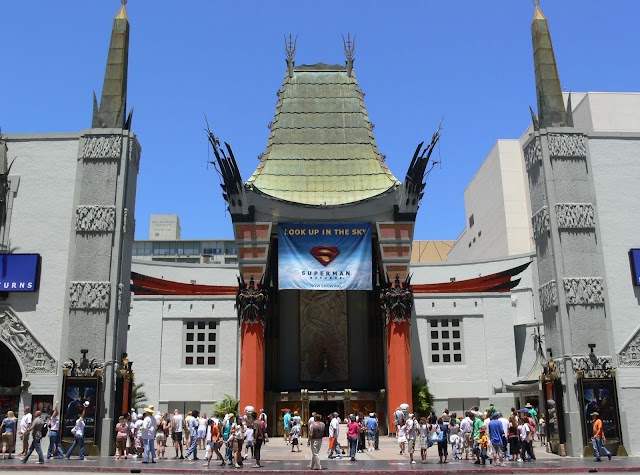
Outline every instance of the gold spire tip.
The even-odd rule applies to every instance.
[[[127,0],[121,0],[121,4],[122,4],[115,18],[116,20],[119,19],[123,19],[128,20],[128,14],[127,16],[126,6]]]

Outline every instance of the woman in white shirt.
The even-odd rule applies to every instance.
[[[405,452],[405,445],[407,440],[406,437],[406,424],[404,418],[401,418],[398,423],[397,430],[397,441],[399,445],[400,449],[400,455],[403,455]]]
[[[79,453],[79,460],[85,460],[84,453],[84,436],[85,424],[83,416],[85,415],[83,411],[78,417],[75,424],[74,428],[72,429],[72,433],[74,436],[74,442],[65,455],[67,459],[69,459],[73,451],[78,444],[80,446]]]
[[[49,437],[50,443],[47,455],[47,459],[53,457],[57,454],[60,459],[64,458],[64,452],[61,447],[60,440],[60,434],[59,430],[60,426],[60,421],[59,417],[58,408],[59,401],[56,401],[49,423]]]

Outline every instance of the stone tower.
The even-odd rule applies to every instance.
[[[125,120],[129,37],[129,23],[124,1],[114,20],[100,106],[94,96],[92,128],[81,133],[79,143],[73,212],[74,229],[71,236],[67,278],[68,293],[66,297],[64,321],[62,358],[80,359],[82,349],[88,349],[88,358],[105,362],[101,407],[97,407],[96,419],[101,418],[101,455],[111,454],[112,437],[111,432],[114,425],[115,364],[120,361],[126,349],[130,295],[131,248],[134,237],[134,212],[138,172],[141,148],[131,129],[131,112]]]

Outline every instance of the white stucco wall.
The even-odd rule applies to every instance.
[[[34,336],[58,363],[58,373],[61,363],[61,331],[63,314],[71,230],[75,225],[73,207],[79,134],[7,135],[9,163],[16,158],[10,173],[11,178],[19,177],[19,186],[14,198],[10,224],[10,246],[14,253],[39,253],[42,258],[39,290],[34,293],[10,293],[5,303],[10,306]],[[31,384],[30,393],[40,395],[54,394],[54,400],[59,398],[59,375],[43,375],[29,374]],[[29,403],[30,397],[24,397],[22,403]]]

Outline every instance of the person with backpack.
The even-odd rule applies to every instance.
[[[41,416],[41,411],[35,411],[35,417],[31,425],[31,430],[33,438],[31,445],[25,456],[20,459],[25,464],[34,450],[36,450],[39,459],[37,463],[40,464],[44,464],[44,459],[41,447],[41,440],[47,433],[47,426]]]

